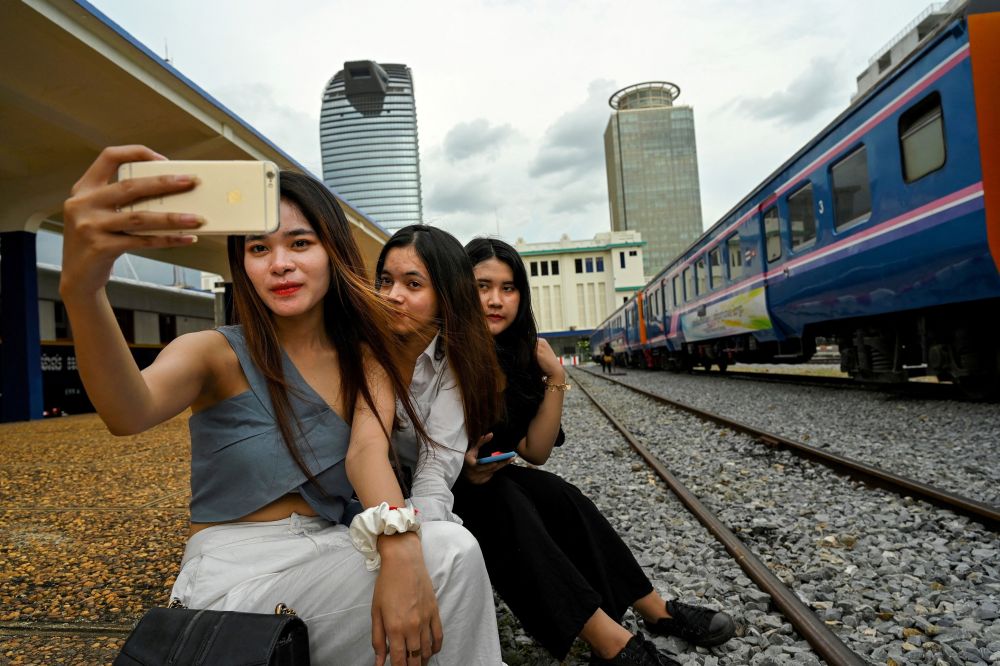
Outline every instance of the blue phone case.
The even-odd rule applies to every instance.
[[[483,464],[505,460],[506,460],[515,456],[517,452],[512,451],[477,459],[477,464]]]

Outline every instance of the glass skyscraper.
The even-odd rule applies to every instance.
[[[422,207],[416,113],[411,70],[404,64],[381,64],[371,61],[344,62],[344,68],[329,81],[324,91],[320,119],[320,139],[324,181],[348,202],[390,231],[422,221]]]
[[[680,91],[678,86],[665,82],[648,82],[627,87],[613,94],[608,103],[615,111],[609,120],[604,136],[610,212],[613,231],[638,230],[646,243],[643,258],[645,276],[652,276],[687,248],[702,232],[702,217],[693,114],[691,107],[672,105]]]

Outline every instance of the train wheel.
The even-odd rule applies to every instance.
[[[994,400],[1000,396],[1000,378],[992,375],[972,375],[958,378],[957,383],[963,394],[971,400],[978,401]]]
[[[717,363],[718,368],[720,373],[725,373],[727,369],[729,364],[728,359],[724,357],[720,357]]]

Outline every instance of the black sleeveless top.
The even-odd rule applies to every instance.
[[[539,378],[533,380],[524,373],[508,372],[507,377],[507,386],[504,393],[505,409],[505,420],[492,427],[493,440],[483,448],[490,452],[499,451],[505,452],[514,450],[527,433],[529,425],[537,413],[546,391]],[[554,446],[562,446],[565,437],[561,426]],[[488,455],[481,451],[480,455]]]

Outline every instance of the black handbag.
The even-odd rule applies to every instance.
[[[283,604],[278,604],[273,614],[187,609],[174,600],[168,608],[155,608],[146,612],[127,639],[112,666],[236,666],[308,666],[310,662],[306,624]]]

